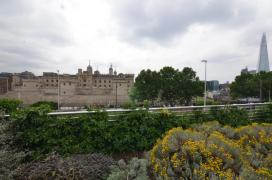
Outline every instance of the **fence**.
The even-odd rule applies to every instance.
[[[258,119],[258,117],[262,116],[261,112],[257,110],[263,107],[271,103],[250,103],[248,104],[239,104],[219,105],[195,106],[188,106],[168,107],[161,107],[149,108],[148,111],[152,113],[157,113],[161,111],[162,110],[168,110],[175,113],[178,116],[184,116],[184,115],[188,116],[192,115],[197,111],[204,113],[209,113],[211,109],[216,109],[214,108],[221,109],[235,107],[239,109],[245,109],[248,113],[250,119]],[[109,117],[111,117],[109,121],[110,121],[117,120],[113,118],[121,114],[125,115],[125,114],[129,112],[142,110],[144,108],[138,108],[136,109],[105,109],[105,110],[108,114]],[[57,112],[59,111],[47,113],[50,116],[73,115],[74,116],[82,114],[91,114],[97,112],[95,111],[80,110],[80,111]],[[9,115],[0,115],[0,117],[8,118],[11,116]]]

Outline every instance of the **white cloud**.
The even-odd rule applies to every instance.
[[[204,58],[208,60],[208,79],[217,79],[221,81],[233,80],[236,75],[247,65],[254,69],[257,63],[258,50],[262,32],[266,30],[268,38],[268,47],[271,51],[272,39],[272,26],[270,22],[272,15],[270,9],[272,2],[268,0],[255,1],[237,0],[198,0],[194,1],[184,0],[165,1],[161,0],[149,0],[145,1],[135,0],[126,1],[122,0],[111,1],[101,0],[86,1],[82,0],[24,0],[18,1],[12,0],[6,1],[0,0],[0,63],[2,71],[17,72],[27,70],[40,74],[44,71],[54,71],[58,69],[66,73],[75,73],[79,67],[86,67],[90,58],[94,69],[98,68],[105,73],[112,62],[118,71],[137,74],[140,70],[149,68],[158,70],[165,65],[181,69],[186,66],[193,67],[202,79],[204,67],[200,62]]]

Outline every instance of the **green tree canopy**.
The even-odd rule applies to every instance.
[[[135,84],[135,89],[132,90],[135,92],[131,92],[134,94],[130,96],[135,96],[139,101],[148,100],[153,101],[158,97],[158,93],[160,88],[160,76],[156,71],[152,71],[149,69],[147,70],[142,70],[138,76],[136,77]]]
[[[160,100],[166,103],[171,105],[178,104],[189,104],[193,97],[197,96],[202,95],[203,89],[203,84],[196,75],[196,73],[192,68],[186,67],[181,71],[172,67],[163,67],[160,71],[142,70],[137,77],[135,81],[134,87],[131,93],[132,99],[136,99],[140,101],[147,100],[154,102],[154,100]]]
[[[234,98],[244,98],[253,97],[260,98],[263,100],[269,100],[270,93],[272,88],[272,72],[262,72],[255,74],[245,73],[241,73],[241,75],[237,76],[236,77],[234,82],[230,85],[231,95]]]

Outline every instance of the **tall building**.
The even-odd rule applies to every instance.
[[[217,80],[210,80],[212,81],[207,81],[207,90],[210,91],[218,91],[219,89],[219,81]]]
[[[269,65],[269,61],[267,47],[266,35],[264,32],[263,34],[260,47],[259,58],[257,68],[257,72],[266,71],[264,72],[269,72],[270,70]]]

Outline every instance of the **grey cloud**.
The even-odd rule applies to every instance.
[[[61,14],[58,10],[46,9],[44,5],[45,1],[15,0],[0,0],[0,54],[1,68],[11,71],[11,72],[19,69],[24,70],[23,68],[29,69],[32,67],[38,68],[42,66],[46,66],[54,61],[54,58],[50,52],[54,52],[54,49],[71,45],[73,41],[68,31],[66,19]],[[56,8],[60,8],[60,6],[56,6]],[[13,63],[18,65],[12,65]]]
[[[131,41],[135,41],[145,39],[147,38],[159,42],[171,40],[176,35],[185,33],[192,24],[215,24],[225,26],[238,26],[249,22],[254,16],[254,11],[250,6],[245,4],[237,6],[237,0],[224,0],[220,1],[216,0],[179,0],[165,1],[149,0],[145,1],[139,0],[133,1],[120,1],[117,3],[113,4],[114,14],[117,18],[119,23],[122,26],[120,35],[121,37]]]
[[[242,58],[243,60],[246,56],[238,52],[234,53],[222,53],[218,55],[216,55],[209,57],[209,63],[220,64],[222,64],[234,62],[241,61]]]
[[[0,71],[3,72],[3,71],[10,72],[21,72],[25,70],[32,70],[30,71],[38,72],[38,70],[43,68],[47,66],[46,62],[42,61],[40,57],[38,58],[29,58],[28,56],[24,56],[21,54],[12,53],[6,52],[0,52],[1,58],[0,64],[1,68]]]

